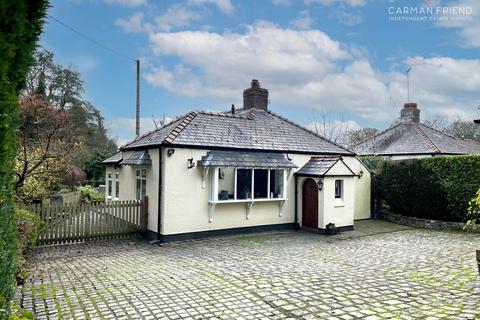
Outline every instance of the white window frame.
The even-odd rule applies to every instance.
[[[344,179],[335,179],[334,182],[334,207],[340,207],[345,206],[344,200],[345,188],[345,183]],[[337,197],[336,194],[336,187],[337,181],[340,181],[340,197]]]
[[[146,168],[139,168],[135,170],[135,181],[134,196],[136,200],[142,200],[143,196],[147,195],[147,179],[148,173]],[[137,183],[139,179],[140,181],[140,195],[138,195],[137,190]],[[145,194],[142,195],[143,186],[145,186]],[[145,176],[143,176],[143,172],[145,172]],[[137,173],[140,172],[138,176]]]
[[[115,172],[115,200],[119,200],[120,193],[119,192],[120,187],[119,172]]]
[[[218,175],[220,167],[215,167],[211,176],[211,182],[210,203],[245,203],[254,202],[277,201],[287,201],[287,189],[288,169],[279,169],[273,168],[269,169],[263,168],[248,168],[236,167],[234,171],[234,198],[226,200],[218,200],[218,188],[219,184],[218,182],[219,178]],[[251,198],[247,199],[237,199],[237,175],[239,169],[251,170]],[[255,179],[254,170],[268,170],[267,179],[267,198],[254,198],[254,185]],[[281,198],[272,198],[270,195],[270,173],[275,170],[283,170],[283,190]]]
[[[113,187],[112,172],[107,172],[106,190],[107,199],[112,199],[113,191]]]

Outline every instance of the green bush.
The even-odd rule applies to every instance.
[[[13,294],[15,286],[15,256],[17,252],[16,234],[13,216],[13,205],[12,186],[15,171],[14,162],[16,151],[16,131],[18,124],[18,95],[23,87],[27,71],[33,61],[32,55],[41,32],[43,21],[48,5],[47,0],[32,1],[10,0],[2,0],[0,4],[0,132],[0,319],[10,318],[9,302]]]
[[[477,227],[477,222],[480,222],[480,187],[477,191],[476,195],[469,203],[469,205],[467,213],[467,222],[464,228],[465,230],[469,230],[474,229]]]
[[[404,215],[422,218],[449,221],[466,221],[470,201],[475,195],[480,183],[480,156],[443,156],[400,161],[380,161],[377,166],[373,187],[378,197],[395,211]]]
[[[105,198],[103,194],[99,192],[98,191],[97,189],[90,185],[86,185],[84,186],[78,187],[78,189],[81,193],[81,195],[82,201],[87,202],[93,202],[91,201],[98,202],[104,202]]]
[[[39,233],[43,225],[43,221],[35,214],[23,209],[17,209],[14,216],[19,237],[18,238],[18,253],[16,261],[16,272],[17,282],[22,283],[28,278],[28,265],[24,255],[36,245]]]

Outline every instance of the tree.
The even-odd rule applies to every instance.
[[[470,120],[465,120],[458,118],[453,121],[437,116],[424,122],[426,124],[435,129],[460,139],[468,139],[480,142],[480,126]]]
[[[16,137],[16,127],[18,119],[18,103],[17,98],[19,93],[24,86],[28,69],[33,62],[32,56],[38,39],[42,30],[43,21],[48,5],[46,0],[29,1],[23,0],[5,0],[0,2],[0,134],[0,309],[6,311],[0,311],[0,318],[9,318],[8,306],[15,287],[15,258],[18,253],[18,248],[16,238],[16,229],[13,218],[13,206],[12,187],[15,171]]]
[[[354,146],[359,143],[379,133],[379,130],[375,128],[363,128],[359,129],[349,130],[346,133],[346,145],[350,147]]]
[[[27,82],[27,86],[24,92],[25,96],[36,96],[44,99],[57,109],[66,111],[76,131],[78,144],[65,160],[69,165],[80,168],[84,167],[86,161],[90,154],[96,150],[106,151],[111,154],[116,151],[117,147],[115,142],[108,137],[108,132],[104,124],[104,119],[99,110],[91,103],[83,97],[84,87],[84,83],[80,74],[71,66],[65,67],[54,62],[54,54],[44,49],[39,49],[35,54],[35,63],[32,67],[28,75]]]
[[[54,63],[54,54],[46,49],[41,49],[36,51],[35,56],[35,63],[30,70],[28,74],[26,83],[27,83],[24,94],[29,95],[41,93],[44,94],[48,101],[60,109],[67,109],[75,106],[79,106],[83,103],[83,99],[82,95],[84,90],[83,83],[79,72],[75,70],[72,65],[66,68]]]
[[[346,120],[343,114],[339,114],[339,120],[335,120],[329,121],[327,114],[323,110],[320,112],[319,121],[317,116],[314,112],[313,117],[313,128],[316,133],[326,139],[332,142],[342,146],[346,146],[346,134],[350,129],[353,122]]]
[[[104,151],[97,150],[91,154],[87,160],[86,159],[84,170],[87,174],[87,178],[93,185],[97,185],[105,182],[105,166],[101,163],[112,154],[111,153]]]
[[[56,108],[39,96],[23,96],[20,100],[20,108],[21,116],[20,129],[18,133],[19,148],[17,153],[15,190],[17,197],[23,201],[28,201],[33,198],[47,195],[53,184],[66,174],[66,169],[65,159],[77,144],[76,140],[77,134],[67,111]],[[30,192],[35,189],[32,185],[43,187],[37,192]]]
[[[472,121],[467,121],[458,119],[449,124],[445,129],[445,132],[455,137],[463,139],[470,139],[475,141],[480,142],[480,126]]]

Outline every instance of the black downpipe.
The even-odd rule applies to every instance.
[[[294,220],[295,224],[294,226],[295,230],[299,230],[298,215],[297,211],[298,205],[298,182],[297,178],[298,178],[295,174],[295,185],[294,190],[295,188],[295,192],[294,207],[295,205],[294,212]]]
[[[161,225],[162,227],[161,214],[162,210],[161,209],[161,200],[163,192],[162,187],[162,148],[160,145],[159,150],[159,177],[158,198],[158,205],[157,212],[158,210],[157,229],[157,240],[162,243],[161,234]]]

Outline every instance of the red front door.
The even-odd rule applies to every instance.
[[[318,187],[316,182],[313,179],[309,178],[304,181],[303,185],[302,194],[302,226],[307,228],[311,228],[318,229]]]

